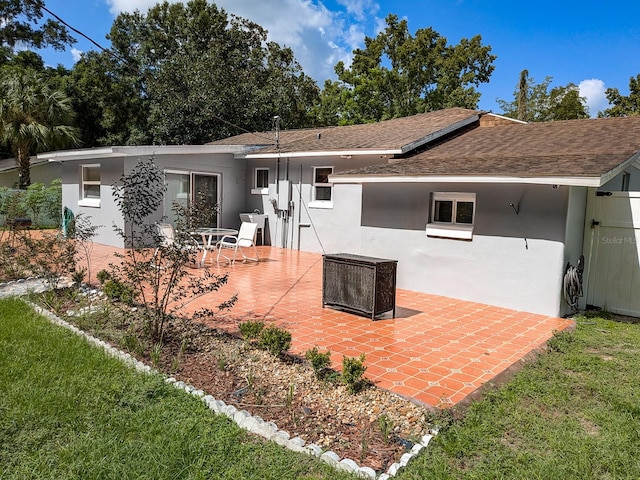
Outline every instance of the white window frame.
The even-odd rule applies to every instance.
[[[437,237],[468,240],[472,240],[476,213],[476,194],[468,192],[433,192],[431,196],[430,213],[430,220],[427,224],[426,229],[426,235],[430,237]],[[452,217],[451,222],[434,221],[436,214],[435,210],[437,201],[452,201]],[[457,202],[473,202],[472,223],[460,223],[456,222],[457,210]]]
[[[333,202],[334,194],[333,183],[329,182],[323,183],[316,182],[316,174],[317,170],[322,169],[330,169],[331,171],[329,175],[333,174],[334,170],[334,166],[314,166],[312,171],[311,200],[308,207],[315,208],[333,208]],[[317,199],[316,195],[317,195],[316,187],[330,187],[331,196],[330,200]]]
[[[269,193],[269,183],[270,169],[267,167],[254,167],[253,182],[253,186],[251,190],[251,194],[255,194],[266,195]],[[267,171],[267,186],[258,186],[258,171]]]
[[[85,186],[93,185],[97,185],[99,189],[100,195],[101,180],[85,180],[84,172],[90,168],[97,168],[99,173],[100,173],[101,164],[86,164],[80,166],[80,197],[78,205],[84,207],[92,207],[97,208],[101,206],[101,198],[90,198],[86,197]]]

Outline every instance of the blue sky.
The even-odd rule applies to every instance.
[[[547,76],[553,77],[552,86],[565,85],[570,82],[580,86],[581,94],[586,97],[592,116],[607,106],[603,90],[614,86],[627,95],[629,78],[640,73],[640,1],[611,1],[607,7],[603,1],[568,2],[541,0],[535,2],[464,0],[325,0],[218,0],[216,4],[228,12],[253,20],[267,29],[272,40],[291,47],[304,70],[322,86],[326,78],[334,78],[333,67],[338,60],[350,61],[352,49],[363,46],[364,36],[375,36],[383,25],[385,16],[392,13],[407,19],[412,35],[417,29],[432,27],[452,44],[479,34],[497,57],[490,83],[480,86],[481,97],[479,108],[501,113],[495,98],[511,100],[521,70],[528,69],[530,75],[538,84]],[[67,22],[104,46],[109,46],[105,37],[116,15],[121,11],[147,10],[156,0],[45,0],[46,6]],[[52,65],[61,63],[70,68],[79,53],[96,48],[76,34],[79,43],[65,53],[43,52],[44,61]]]

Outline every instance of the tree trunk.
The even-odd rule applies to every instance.
[[[17,148],[16,160],[18,168],[19,177],[18,182],[19,189],[26,189],[30,184],[30,158],[29,151],[28,147],[21,146]]]

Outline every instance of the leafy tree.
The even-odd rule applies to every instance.
[[[505,116],[531,122],[552,121],[585,118],[589,117],[588,109],[585,104],[585,99],[579,95],[579,88],[571,82],[565,86],[559,86],[548,90],[553,78],[548,75],[542,83],[535,83],[534,79],[528,76],[528,70],[522,70],[519,83],[513,95],[514,100],[510,102],[502,99],[496,99]]]
[[[151,143],[151,137],[148,131],[149,102],[141,93],[141,86],[137,72],[133,72],[127,65],[106,53],[88,52],[75,64],[69,76],[64,79],[64,88],[71,99],[76,116],[76,124],[80,130],[82,144],[88,147],[104,145],[139,145]]]
[[[139,301],[144,324],[142,329],[154,342],[162,343],[166,324],[190,302],[208,293],[217,291],[227,282],[228,274],[218,275],[205,268],[201,276],[188,275],[188,266],[196,264],[198,253],[195,249],[184,248],[188,233],[177,229],[175,242],[163,242],[153,219],[162,204],[166,188],[162,169],[151,160],[137,163],[129,173],[123,175],[114,187],[114,199],[125,221],[126,228],[113,227],[128,247],[126,253],[116,255],[120,260],[120,264],[111,264],[108,275],[114,288],[113,293],[124,294]],[[231,308],[236,302],[236,295],[216,307],[219,311]],[[195,312],[194,317],[215,315],[214,309],[204,307]],[[149,240],[159,246],[150,255]]]
[[[612,106],[597,114],[601,117],[640,116],[640,73],[635,78],[631,77],[629,81],[629,95],[627,96],[621,95],[617,88],[608,88],[605,92],[607,99]]]
[[[5,55],[14,51],[16,46],[40,48],[49,46],[62,51],[66,46],[74,44],[75,40],[63,24],[53,19],[42,21],[44,14],[45,4],[44,0],[0,0],[0,41],[0,48]]]
[[[57,149],[78,143],[77,130],[71,126],[73,115],[70,99],[60,90],[53,88],[50,82],[37,72],[28,69],[23,71],[10,70],[2,72],[0,76],[0,141],[11,148],[15,156],[19,171],[19,188],[23,189],[30,185],[30,155],[38,151]]]
[[[186,4],[164,2],[153,7],[147,12],[122,13],[115,20],[109,35],[113,52],[85,56],[75,67],[69,87],[77,99],[76,108],[88,127],[84,136],[89,145],[113,143],[126,144],[200,144],[247,130],[253,131],[270,128],[273,115],[280,115],[288,128],[308,126],[312,119],[308,111],[318,98],[319,91],[314,81],[303,73],[291,50],[267,41],[267,32],[257,24],[238,17],[229,17],[225,11],[204,0],[193,0]]]
[[[462,39],[458,45],[447,45],[447,39],[431,28],[417,30],[414,37],[410,34],[406,20],[399,20],[395,14],[386,17],[386,28],[374,38],[366,37],[364,49],[355,49],[351,68],[346,68],[342,61],[334,67],[339,80],[325,82],[320,104],[314,109],[318,121],[324,124],[350,124],[371,122],[454,106],[476,108],[480,95],[474,88],[487,81],[494,69],[492,63],[496,57],[490,54],[491,48],[483,45],[479,35],[470,39]]]

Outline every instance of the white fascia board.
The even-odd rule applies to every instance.
[[[311,151],[289,152],[274,153],[272,152],[260,154],[261,153],[251,153],[237,156],[242,158],[253,159],[280,158],[286,158],[319,157],[342,156],[384,155],[394,155],[403,153],[402,149],[382,150],[367,150],[362,149],[358,150],[328,151]]]
[[[633,166],[640,169],[640,150],[627,160],[603,175],[602,178],[602,182],[599,186],[603,185],[609,181],[614,178],[628,167]]]
[[[235,154],[244,151],[246,147],[234,145],[163,145],[161,146],[123,146],[105,147],[88,149],[68,150],[52,152],[46,152],[38,154],[37,159],[46,159],[52,162],[61,162],[77,160],[96,159],[119,157],[146,155],[150,156],[154,155],[175,154],[204,154],[227,153]]]
[[[394,183],[488,183],[511,184],[539,184],[552,185],[575,186],[597,187],[601,186],[601,177],[529,177],[473,176],[381,176],[329,175],[329,181],[334,184]]]
[[[468,118],[448,126],[438,131],[432,133],[402,147],[402,154],[411,151],[436,139],[442,137],[479,120],[480,116],[479,115],[475,115]]]

